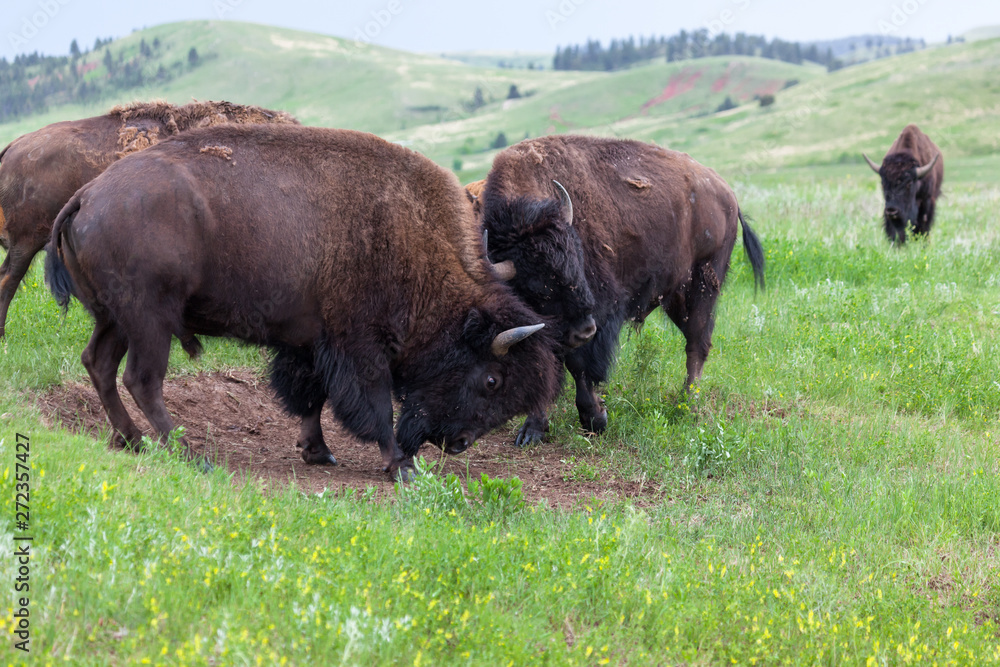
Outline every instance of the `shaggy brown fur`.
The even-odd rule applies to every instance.
[[[299,124],[292,116],[283,112],[225,102],[194,102],[180,106],[160,101],[137,103],[115,107],[105,115],[74,121],[55,123],[18,138],[0,153],[0,223],[0,243],[9,251],[0,269],[0,337],[4,335],[7,310],[32,260],[49,239],[53,219],[77,189],[98,175],[117,159],[149,147],[168,137],[190,129],[224,123],[254,124],[258,123]]]
[[[687,387],[699,379],[711,345],[715,303],[729,266],[730,257],[742,224],[744,245],[758,283],[763,286],[764,256],[758,239],[743,219],[734,192],[720,176],[687,155],[642,142],[570,135],[559,135],[526,140],[497,154],[480,198],[492,262],[514,262],[513,288],[534,310],[555,319],[568,350],[564,360],[577,385],[576,401],[582,425],[588,430],[603,431],[608,417],[594,386],[607,380],[622,325],[627,321],[640,323],[659,305],[686,337]],[[540,439],[547,425],[544,411],[530,416],[518,437],[518,443]],[[591,314],[598,330],[587,343],[574,345],[575,328],[589,326],[585,314]],[[560,182],[569,192],[573,218],[569,225],[552,181]]]
[[[884,216],[884,229],[890,242],[901,244],[905,242],[907,227],[911,227],[915,235],[926,235],[933,225],[937,200],[940,196],[943,181],[944,161],[940,154],[940,150],[929,137],[913,124],[906,126],[890,148],[881,164],[877,167],[869,159],[869,164],[880,177],[885,201]],[[917,176],[922,169],[928,170],[922,177]]]
[[[273,347],[272,383],[288,410],[304,419],[299,444],[308,463],[329,460],[318,419],[324,402],[356,437],[379,442],[386,471],[409,470],[418,447],[428,439],[453,454],[464,450],[480,435],[513,417],[549,404],[559,389],[555,343],[544,330],[502,351],[500,332],[538,323],[540,319],[492,275],[467,197],[453,175],[419,154],[366,133],[282,125],[226,125],[183,133],[115,164],[73,196],[55,220],[46,273],[57,299],[67,301],[71,290],[95,317],[95,333],[82,357],[111,422],[123,442],[137,444],[140,435],[117,395],[116,368],[128,351],[124,383],[162,437],[175,426],[162,401],[162,387],[172,335],[196,349],[194,335],[223,335]],[[402,402],[397,434],[392,433],[392,391]],[[224,162],[205,146],[228,148],[233,160]]]

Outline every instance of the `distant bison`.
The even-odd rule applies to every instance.
[[[880,176],[885,200],[884,217],[885,232],[892,243],[905,243],[907,225],[912,225],[914,235],[926,235],[933,225],[936,201],[940,195],[943,179],[943,162],[939,148],[915,125],[909,124],[902,132],[890,148],[881,165],[877,165],[864,153],[864,158],[871,168]]]
[[[116,107],[104,115],[80,120],[55,123],[20,137],[0,151],[0,243],[8,252],[0,270],[0,336],[4,335],[8,308],[32,260],[48,241],[53,221],[60,210],[78,188],[94,178],[120,157],[150,146],[167,137],[192,128],[225,123],[298,123],[290,115],[253,106],[238,105],[227,102],[194,102],[180,107],[163,102],[151,102]]]
[[[466,195],[453,175],[416,153],[366,133],[294,126],[228,126],[189,131],[120,161],[75,194],[56,217],[45,271],[55,297],[64,306],[73,292],[94,316],[95,330],[82,358],[121,443],[135,446],[141,434],[123,406],[116,387],[116,368],[128,351],[124,383],[161,438],[175,426],[163,403],[162,388],[172,335],[193,355],[201,349],[195,335],[229,336],[272,348],[271,382],[287,410],[303,419],[299,443],[307,462],[331,459],[319,423],[324,402],[356,437],[379,443],[385,470],[407,477],[420,444],[429,440],[452,454],[464,451],[479,436],[516,415],[539,411],[555,398],[559,384],[556,346],[539,320],[490,270]],[[394,392],[401,404],[397,432],[392,430]]]
[[[641,142],[566,135],[526,140],[497,154],[480,198],[490,257],[510,280],[511,286],[538,312],[559,321],[565,362],[576,383],[576,404],[583,427],[600,433],[606,426],[607,414],[594,386],[607,380],[622,325],[627,319],[639,324],[659,305],[687,338],[687,389],[700,378],[711,344],[714,321],[713,310],[728,269],[739,226],[742,222],[744,247],[758,283],[764,285],[764,256],[759,240],[743,218],[732,190],[716,173],[683,154]],[[531,413],[517,437],[518,445],[540,439],[548,424],[544,410]]]

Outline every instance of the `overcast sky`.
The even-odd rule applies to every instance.
[[[9,59],[19,53],[38,51],[47,54],[66,54],[74,37],[83,48],[92,46],[96,37],[122,37],[136,29],[174,21],[198,19],[224,19],[268,24],[345,37],[366,38],[376,44],[410,51],[505,50],[554,52],[555,46],[634,35],[671,35],[682,29],[752,33],[794,41],[822,40],[861,34],[890,34],[939,41],[977,27],[1000,24],[1000,3],[995,0],[843,0],[711,0],[676,2],[657,0],[484,0],[355,0],[350,2],[303,0],[167,0],[163,2],[136,0],[4,0],[5,9],[0,17],[0,55]]]

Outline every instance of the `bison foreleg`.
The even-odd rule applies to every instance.
[[[307,464],[336,465],[336,460],[325,443],[320,420],[322,409],[327,397],[321,377],[316,373],[314,352],[311,348],[276,346],[270,365],[270,375],[271,385],[284,408],[291,414],[301,417],[300,435],[296,445],[301,450],[301,457]]]
[[[323,404],[321,401],[310,414],[302,416],[300,434],[296,446],[301,449],[301,457],[307,464],[316,465],[337,465],[337,461],[326,445],[321,426],[321,415]]]
[[[392,395],[392,378],[385,355],[376,351],[376,345],[370,350],[359,349],[360,345],[354,345],[349,353],[336,343],[322,342],[316,347],[316,372],[323,380],[331,407],[339,420],[356,436],[364,440],[378,442],[383,460],[383,471],[408,480],[413,469],[412,452],[403,453],[393,432]]]
[[[601,433],[607,428],[607,413],[603,401],[595,390],[595,383],[588,374],[586,360],[581,354],[576,351],[566,357],[566,365],[576,383],[576,404],[578,411],[581,425],[587,432]]]
[[[515,442],[515,446],[522,447],[542,441],[544,434],[548,431],[549,425],[546,411],[542,411],[528,416],[518,432]]]
[[[915,235],[926,235],[930,230],[933,224],[935,209],[935,202],[931,199],[925,199],[920,202],[917,218],[913,230]]]

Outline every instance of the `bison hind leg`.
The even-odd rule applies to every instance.
[[[96,390],[107,417],[115,431],[114,440],[119,446],[135,450],[140,446],[142,433],[135,424],[122,402],[117,386],[117,372],[122,359],[128,349],[128,344],[123,334],[109,317],[101,311],[96,311],[95,316],[95,326],[90,340],[81,357],[82,362],[87,371]]]
[[[692,279],[665,303],[667,314],[685,337],[686,367],[687,374],[682,392],[686,392],[699,382],[712,345],[711,339],[714,328],[714,309],[725,276],[727,265],[724,259],[719,270],[707,261],[697,265],[692,272]]]

